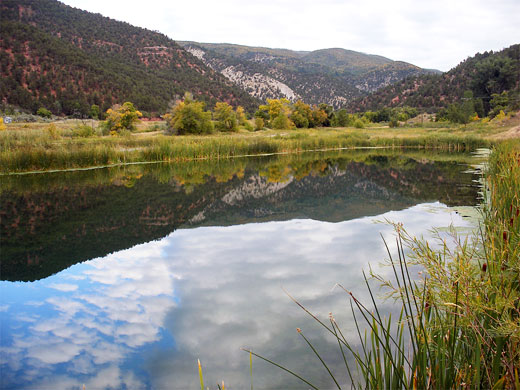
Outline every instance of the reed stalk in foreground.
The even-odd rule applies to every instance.
[[[346,385],[356,389],[449,389],[460,388],[483,389],[520,389],[520,158],[520,147],[504,146],[494,151],[486,177],[483,211],[483,227],[480,234],[471,239],[457,240],[454,248],[441,240],[439,249],[434,249],[429,243],[409,235],[399,224],[395,224],[397,256],[393,257],[388,247],[389,262],[395,278],[393,283],[374,276],[389,289],[401,309],[398,321],[382,317],[376,300],[366,277],[365,281],[374,309],[370,309],[351,292],[345,290],[349,296],[360,348],[348,341],[344,332],[331,314],[328,323],[318,318],[292,297],[295,302],[336,339],[343,359],[345,372],[351,383]],[[299,328],[299,333],[328,373],[335,387],[342,389],[338,373],[334,373]],[[314,389],[318,388],[300,375],[258,354],[247,352],[274,365],[296,377]],[[410,278],[411,265],[421,265],[423,276],[418,280]],[[362,333],[362,324],[368,329]]]

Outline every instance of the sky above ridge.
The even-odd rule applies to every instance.
[[[447,71],[475,53],[493,50],[497,51],[520,42],[520,0],[439,0],[435,1],[405,0],[312,0],[277,0],[255,1],[225,0],[170,1],[154,0],[141,1],[121,0],[62,0],[65,4],[163,33],[175,40],[217,43],[225,43],[309,51],[336,47],[384,56],[394,60],[406,61],[421,67]]]

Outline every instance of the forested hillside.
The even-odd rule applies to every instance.
[[[516,44],[499,52],[487,52],[470,57],[448,72],[439,75],[433,74],[407,78],[370,95],[350,102],[348,108],[353,111],[377,110],[386,107],[410,106],[430,111],[436,111],[463,100],[466,92],[471,91],[472,98],[480,102],[484,115],[489,111],[491,101],[495,95],[503,94],[501,97],[509,101],[519,100],[518,94],[520,79],[520,45]]]
[[[0,63],[1,67],[0,98],[4,104],[10,104],[34,111],[43,105],[55,114],[76,115],[87,115],[93,103],[105,110],[113,104],[129,100],[135,103],[141,110],[152,113],[163,112],[167,109],[169,102],[189,91],[211,105],[218,101],[225,101],[235,106],[242,105],[251,110],[259,103],[221,75],[209,68],[165,35],[67,6],[55,0],[3,0],[0,5],[1,22],[0,31]]]

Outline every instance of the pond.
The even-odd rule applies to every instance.
[[[1,323],[0,388],[85,389],[200,389],[196,359],[202,363],[206,385],[214,390],[224,380],[228,389],[251,388],[249,355],[240,348],[249,348],[303,375],[319,388],[334,388],[331,379],[295,329],[300,327],[345,384],[348,379],[335,341],[284,293],[284,289],[324,320],[332,311],[349,339],[357,338],[346,293],[336,286],[337,282],[366,301],[368,297],[362,273],[369,265],[382,275],[390,276],[390,269],[377,266],[387,258],[382,236],[392,244],[393,228],[384,221],[402,222],[409,233],[431,237],[431,228],[440,228],[441,235],[450,224],[464,230],[474,226],[456,207],[477,205],[479,197],[474,175],[467,170],[472,160],[470,155],[376,150],[320,153],[176,164],[149,164],[80,171],[0,177],[1,257],[0,307]],[[309,387],[265,362],[253,358],[254,389],[303,389]],[[392,302],[382,304],[387,312],[393,311]]]

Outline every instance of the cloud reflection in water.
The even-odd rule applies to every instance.
[[[337,223],[301,220],[179,230],[165,238],[74,266],[45,280],[27,284],[2,282],[2,321],[1,384],[3,388],[80,388],[84,382],[87,389],[114,388],[133,388],[182,389],[197,388],[196,358],[201,358],[208,385],[224,380],[235,388],[249,386],[248,357],[240,348],[246,346],[311,377],[319,385],[327,385],[327,379],[295,331],[300,326],[316,343],[325,356],[333,360],[337,358],[334,340],[325,338],[322,330],[284,295],[282,286],[313,311],[325,318],[331,310],[348,334],[353,324],[349,315],[345,293],[333,287],[338,281],[367,301],[360,271],[370,262],[374,267],[386,257],[379,231],[389,238],[391,227],[373,222],[384,218],[403,222],[410,233],[426,235],[431,226],[468,226],[467,222],[440,203],[422,205],[372,218],[368,217]],[[255,361],[255,386],[262,389],[300,387],[298,383],[278,370]],[[378,270],[389,275],[389,269]]]

